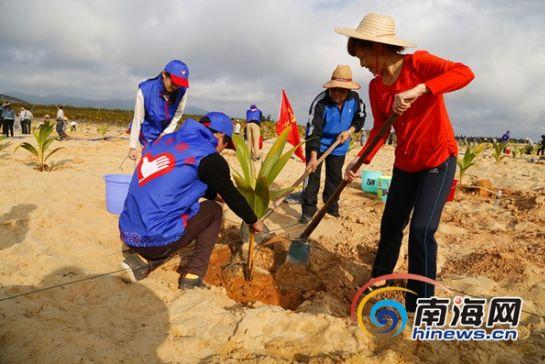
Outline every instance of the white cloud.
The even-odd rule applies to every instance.
[[[328,78],[336,64],[345,63],[353,67],[354,75],[364,86],[360,93],[367,100],[367,83],[370,77],[345,51],[345,38],[333,32],[335,26],[356,26],[365,13],[374,11],[391,15],[396,19],[398,35],[437,55],[468,64],[475,72],[476,78],[467,88],[446,96],[451,117],[457,133],[498,135],[508,128],[516,135],[536,137],[545,132],[541,119],[545,116],[545,104],[541,100],[545,92],[545,29],[542,25],[545,19],[545,4],[540,1],[511,2],[505,1],[362,1],[310,0],[292,1],[198,0],[153,2],[140,0],[98,1],[93,2],[61,0],[43,1],[20,0],[4,2],[0,18],[0,91],[16,90],[41,94],[63,94],[93,98],[132,98],[139,81],[157,74],[168,60],[180,57],[190,65],[190,104],[208,109],[223,110],[234,116],[242,115],[249,103],[257,103],[268,113],[277,114],[281,86],[286,88],[300,122],[304,122],[309,104]]]

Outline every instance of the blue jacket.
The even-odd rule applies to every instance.
[[[159,76],[145,81],[139,84],[139,87],[142,91],[144,98],[144,102],[145,116],[141,128],[139,139],[141,144],[145,146],[157,139],[164,130],[170,123],[182,99],[186,92],[187,88],[180,88],[171,94],[168,101],[164,99],[164,88],[161,73]]]
[[[196,215],[199,209],[199,199],[206,193],[207,185],[198,179],[198,167],[202,158],[216,152],[217,140],[213,134],[205,127],[192,119],[187,119],[177,132],[164,136],[158,141],[149,145],[133,175],[124,207],[119,219],[120,238],[129,246],[142,247],[165,246],[178,240],[184,233],[187,220]]]
[[[347,130],[352,126],[355,128],[355,132],[359,132],[365,123],[366,113],[365,105],[356,91],[351,91],[344,102],[340,111],[337,106],[330,98],[327,89],[318,95],[313,102],[310,108],[310,115],[306,130],[306,140],[313,138],[308,141],[306,147],[308,156],[310,151],[325,152],[334,142],[339,134]],[[331,155],[343,156],[348,152],[350,139],[335,148]]]
[[[260,124],[262,117],[262,113],[260,109],[256,108],[254,109],[248,109],[246,113],[246,118],[247,122],[251,122],[249,121],[255,122],[258,124]]]
[[[15,120],[15,112],[11,109],[7,109],[7,108],[2,110],[2,115],[3,119],[8,120]]]

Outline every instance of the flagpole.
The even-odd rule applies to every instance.
[[[285,92],[283,87],[282,86],[281,93],[281,99],[280,101],[278,114],[277,123],[280,120],[282,107],[282,100],[284,92]],[[278,136],[278,132],[277,130],[277,134]]]

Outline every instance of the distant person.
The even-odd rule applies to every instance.
[[[2,129],[2,134],[6,135],[7,126],[4,122],[3,114],[6,102],[3,102],[1,106],[0,104],[0,126]]]
[[[22,106],[21,109],[20,116],[21,122],[22,134],[30,134],[31,132],[31,123],[33,119],[33,115],[31,111]]]
[[[65,134],[66,122],[66,118],[62,104],[57,106],[56,125],[56,131],[59,136],[59,139],[62,140],[68,137],[66,133]]]
[[[451,189],[456,170],[458,149],[444,99],[444,94],[463,88],[473,80],[474,75],[470,68],[459,62],[453,62],[436,56],[422,50],[409,54],[402,53],[406,47],[416,46],[395,36],[395,21],[389,16],[371,13],[363,18],[357,28],[339,28],[335,31],[348,37],[347,50],[350,55],[359,59],[360,65],[374,74],[369,86],[369,96],[374,122],[369,139],[358,155],[368,149],[370,153],[363,162],[368,165],[375,155],[388,139],[388,135],[378,134],[391,114],[399,115],[393,125],[397,138],[392,178],[380,226],[380,238],[371,276],[373,278],[392,273],[398,260],[405,227],[410,224],[408,244],[408,272],[436,280],[437,243],[435,236],[446,201]],[[406,311],[414,316],[418,298],[428,298],[435,295],[433,285],[409,279],[406,288],[417,293],[407,293],[405,299]],[[349,182],[358,176],[352,169],[357,161],[356,157],[346,168],[345,177]],[[370,149],[370,142],[379,136],[379,143]]]
[[[503,143],[509,142],[510,138],[510,132],[511,131],[507,130],[506,133],[503,134],[500,140]]]
[[[260,126],[262,119],[262,111],[254,104],[252,104],[246,113],[246,129],[247,141],[249,145],[253,161],[254,160],[259,160],[261,156],[260,143]]]
[[[325,203],[342,181],[342,170],[349,147],[351,133],[358,132],[362,129],[366,116],[364,104],[356,90],[361,86],[352,80],[352,72],[350,67],[346,65],[338,65],[333,72],[330,80],[323,85],[326,90],[319,93],[312,103],[309,112],[310,116],[306,129],[306,155],[308,159],[307,166],[313,171],[309,176],[301,197],[302,214],[300,220],[303,224],[308,222],[317,211],[318,193],[320,188],[321,166],[317,166],[317,160],[339,137],[341,142],[325,160],[325,184],[322,196]],[[340,217],[338,197],[327,213],[335,217]]]
[[[129,150],[128,157],[133,160],[137,159],[138,155],[137,148],[139,142],[143,149],[165,134],[172,133],[175,129],[183,114],[187,99],[187,91],[189,87],[189,70],[187,65],[183,62],[179,60],[172,60],[165,66],[163,71],[157,76],[140,83],[137,92],[133,119],[130,127]]]
[[[144,278],[166,259],[195,240],[194,250],[189,260],[186,274],[179,279],[179,288],[186,289],[202,286],[208,267],[211,254],[221,229],[223,209],[216,201],[218,194],[230,209],[257,232],[263,231],[263,225],[243,196],[232,182],[228,163],[221,155],[222,151],[231,144],[233,129],[232,121],[224,113],[212,112],[205,115],[200,122],[189,119],[175,132],[148,146],[145,153],[132,178],[123,211],[119,218],[119,227],[121,239],[137,254],[130,254],[121,265],[126,269],[125,279],[133,283]]]
[[[540,147],[537,151],[537,155],[539,156],[541,152],[542,157],[543,156],[545,151],[545,135],[541,135]]]
[[[11,108],[11,104],[7,101],[4,105],[2,113],[3,121],[4,135],[6,135],[6,137],[14,137],[14,131],[15,113]]]
[[[238,121],[238,120],[233,119],[234,129],[234,133],[240,136],[241,132],[241,126],[239,122]]]
[[[77,122],[76,120],[72,120],[70,123],[70,131],[73,132],[77,131]]]

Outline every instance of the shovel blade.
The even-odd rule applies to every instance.
[[[292,241],[289,248],[288,254],[286,260],[287,263],[297,264],[308,265],[309,261],[310,249],[310,245],[307,240],[297,239]]]

